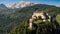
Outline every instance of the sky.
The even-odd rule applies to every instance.
[[[45,4],[51,5],[60,6],[60,0],[0,0],[0,4],[5,4],[5,5],[17,3],[21,1],[30,2],[36,3]]]

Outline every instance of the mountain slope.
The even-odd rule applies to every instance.
[[[0,4],[0,10],[3,10],[8,9],[4,4]]]
[[[23,19],[21,23],[11,31],[11,34],[21,34],[22,33],[22,34],[26,34],[26,31],[27,33],[31,33],[31,34],[33,33],[36,34],[36,32],[38,32],[39,31],[39,34],[45,34],[46,33],[46,34],[52,34],[53,32],[54,34],[56,33],[56,34],[60,32],[60,28],[59,27],[60,27],[59,23],[57,21],[55,21],[56,20],[56,16],[57,14],[60,14],[60,8],[54,6],[51,6],[51,5],[36,4],[38,5],[30,6],[30,7],[25,7],[25,8],[23,8],[19,11],[17,13],[19,13],[19,14],[16,14],[16,17],[17,15],[20,15],[19,19]],[[32,15],[34,11],[35,12],[36,10],[42,11],[43,10],[43,12],[46,12],[49,13],[49,15],[51,15],[52,17],[53,22],[50,22],[50,23],[41,23],[40,26],[37,28],[37,30],[30,31],[27,29],[27,26],[28,26],[28,19],[31,18]],[[45,26],[47,24],[47,26]],[[41,29],[40,31],[39,29]],[[22,33],[23,31],[24,33]],[[57,32],[58,29],[58,32]],[[21,14],[21,15],[20,14]],[[18,18],[18,17],[17,17]],[[39,25],[39,24],[38,24]],[[26,27],[26,28],[25,28]],[[27,29],[27,30],[26,29]],[[37,30],[38,30],[38,31]]]
[[[37,5],[26,7],[25,7],[21,9],[20,8],[13,11],[15,11],[15,12],[10,14],[4,15],[6,14],[2,15],[0,13],[0,31],[1,33],[0,34],[6,34],[7,32],[7,34],[13,29],[15,28],[12,28],[18,25],[21,25],[19,24],[23,22],[22,21],[26,20],[24,19],[29,19],[33,13],[34,12],[37,10],[41,10],[42,11],[43,9],[44,12],[48,12],[50,16],[51,15],[55,20],[56,15],[59,13],[60,13],[60,8],[54,6],[42,4],[35,4]],[[12,11],[11,10],[11,12],[12,12]]]
[[[55,22],[49,22],[51,23],[47,22],[46,23],[42,22],[42,23],[36,25],[35,23],[35,27],[34,25],[33,30],[29,30],[28,27],[28,22],[26,20],[24,21],[19,25],[14,28],[11,32],[10,34],[30,34],[28,33],[35,34],[53,34],[51,33],[56,34],[60,34],[60,30],[59,27],[60,27],[57,22],[53,21]],[[39,22],[38,21],[38,23],[39,23]]]

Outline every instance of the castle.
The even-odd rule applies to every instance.
[[[49,14],[42,11],[38,12],[37,10],[36,12],[34,12],[32,16],[29,20],[29,29],[32,29],[33,21],[36,19],[41,19],[43,23],[44,22],[48,22],[46,21],[51,22],[51,16],[47,15]]]

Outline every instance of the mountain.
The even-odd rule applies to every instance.
[[[5,15],[8,11],[8,9],[4,4],[0,4],[0,14],[4,14],[5,12]]]
[[[51,5],[45,5],[45,4],[37,4],[33,6],[30,6],[30,7],[25,7],[25,8],[23,8],[21,10],[13,14],[13,15],[15,15],[15,18],[17,18],[16,21],[18,21],[17,24],[20,21],[20,24],[13,28],[12,31],[10,32],[10,34],[29,34],[30,33],[30,34],[60,34],[60,25],[59,24],[60,24],[59,22],[60,22],[59,15],[60,15],[60,8],[59,7],[51,6]],[[29,26],[29,21],[28,20],[30,19],[34,12],[35,12],[36,10],[43,11],[43,12],[47,12],[52,17],[52,22],[43,22],[38,20],[38,19],[35,20],[33,19],[34,20],[33,22],[33,25],[32,25],[32,30],[28,29],[28,26]],[[36,16],[33,16],[37,18]],[[34,21],[36,24],[34,24]],[[18,16],[16,17],[16,16]],[[20,19],[22,19],[20,20]],[[58,19],[56,20],[56,19]],[[21,21],[21,20],[23,20]],[[31,20],[31,21],[33,21]],[[59,21],[57,22],[57,21]],[[45,14],[44,14],[45,15]],[[59,14],[59,15],[58,15]],[[58,16],[57,15],[58,15]],[[56,16],[57,16],[57,17]],[[12,18],[12,17],[11,17]],[[39,18],[40,19],[40,18]]]
[[[0,4],[0,10],[3,10],[8,9],[4,4]]]
[[[1,16],[3,13],[4,15],[7,14],[7,15],[12,13],[16,11],[12,9],[9,9],[6,5],[2,4],[0,4],[0,12]]]
[[[31,6],[35,5],[33,4],[35,3],[27,2],[21,1],[21,2],[9,5],[8,9],[9,8],[13,8],[11,9],[17,8],[21,8]]]
[[[42,11],[42,10],[45,12],[49,13],[49,15],[51,15],[53,17],[54,20],[57,14],[60,14],[60,8],[54,6],[51,6],[51,5],[46,5],[46,4],[36,4],[32,6],[29,6],[29,7],[19,8],[15,10],[15,9],[14,10],[12,9],[11,10],[10,9],[5,11],[4,9],[3,11],[0,12],[4,12],[4,14],[1,15],[1,13],[0,13],[0,34],[8,34],[8,33],[12,32],[12,33],[15,32],[15,34],[16,34],[16,31],[18,33],[22,32],[22,31],[20,31],[20,25],[21,25],[21,28],[23,31],[26,31],[23,28],[26,28],[22,26],[26,26],[21,24],[23,22],[23,24],[25,24],[25,22],[27,23],[26,21],[24,21],[25,19],[28,20],[29,18],[31,18],[32,13],[33,14],[33,12],[35,12],[36,10],[39,10]],[[51,24],[53,23],[55,27],[55,25],[54,22],[51,22]],[[43,24],[41,23],[41,27]],[[13,13],[13,11],[15,12]],[[6,13],[8,13],[7,15]],[[16,28],[16,26],[18,27]],[[14,29],[15,27],[16,29]],[[14,31],[12,31],[14,29]],[[5,12],[7,12],[5,13]],[[17,30],[19,30],[17,31]],[[16,5],[16,4],[15,4]],[[11,13],[10,12],[11,12]],[[9,14],[10,13],[10,14]],[[58,18],[59,19],[59,18]],[[18,25],[19,25],[19,26]],[[58,26],[58,25],[57,26]],[[44,26],[43,26],[44,27]],[[18,29],[17,29],[18,28]],[[44,30],[43,30],[44,31]],[[49,30],[48,31],[49,31]]]

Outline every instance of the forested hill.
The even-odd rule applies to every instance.
[[[30,6],[30,7],[25,7],[25,8],[23,8],[21,10],[17,11],[15,14],[12,15],[15,15],[16,14],[17,18],[22,19],[22,22],[21,21],[19,25],[13,28],[13,30],[10,32],[10,34],[60,34],[59,32],[60,32],[60,26],[59,23],[60,23],[60,18],[57,17],[60,17],[60,16],[57,16],[57,15],[60,15],[60,8],[59,7],[51,6],[51,5],[45,5],[45,4],[37,4],[38,5]],[[52,22],[45,22],[45,23],[44,22],[40,22],[37,20],[38,23],[40,24],[35,25],[35,27],[33,27],[33,30],[29,30],[27,26],[28,26],[28,20],[29,20],[29,18],[31,18],[31,16],[32,16],[33,12],[35,12],[37,9],[39,11],[47,12],[50,16],[52,16]],[[18,15],[18,16],[17,15]],[[36,27],[37,26],[37,27]],[[37,29],[36,29],[37,28]]]
[[[51,5],[45,5],[45,4],[37,4],[33,6],[30,6],[30,7],[25,7],[23,8],[22,9],[20,8],[20,9],[14,9],[15,11],[15,12],[7,15],[4,14],[0,14],[0,32],[1,34],[7,34],[11,32],[14,32],[12,31],[13,29],[16,28],[14,31],[16,30],[17,32],[20,32],[20,30],[19,31],[17,31],[17,28],[20,29],[20,26],[22,22],[24,22],[24,20],[28,20],[31,16],[33,14],[33,12],[35,12],[36,10],[43,11],[49,13],[49,15],[51,15],[52,17],[54,17],[54,20],[55,18],[57,19],[58,22],[60,22],[60,21],[59,21],[60,19],[58,17],[56,18],[57,15],[60,15],[60,8],[59,7],[51,6]],[[16,27],[16,26],[18,26]],[[60,16],[59,16],[60,17]],[[18,25],[19,25],[19,26]],[[16,32],[15,32],[16,33]]]

